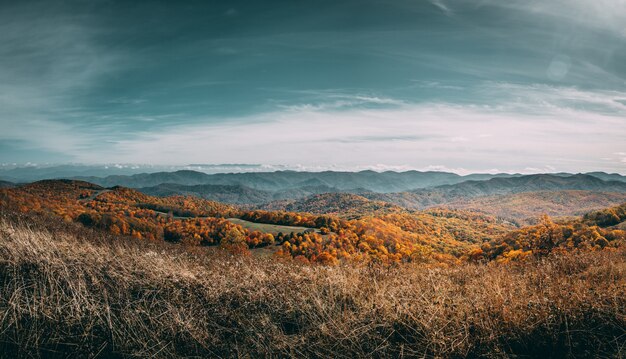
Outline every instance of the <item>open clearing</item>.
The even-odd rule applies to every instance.
[[[258,231],[266,233],[270,233],[276,235],[281,232],[284,234],[293,233],[301,233],[307,231],[307,230],[312,231],[319,233],[319,230],[313,228],[293,226],[276,225],[272,224],[257,223],[248,221],[242,219],[234,218],[228,218],[228,220],[245,228],[251,231]]]

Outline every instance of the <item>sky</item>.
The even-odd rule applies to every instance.
[[[402,170],[414,169],[447,170],[457,172],[572,172],[601,171],[626,173],[626,0],[446,0],[124,1],[0,1],[0,163],[135,163],[161,165],[252,163],[308,168]]]

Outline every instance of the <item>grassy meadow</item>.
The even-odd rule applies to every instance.
[[[625,249],[550,256],[517,264],[466,264],[450,267],[406,264],[397,266],[357,265],[302,265],[287,259],[233,256],[219,251],[132,240],[90,230],[76,224],[4,213],[0,221],[0,351],[3,357],[97,357],[395,357],[624,357],[626,353],[626,253]]]

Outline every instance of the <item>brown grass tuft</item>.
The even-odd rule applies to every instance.
[[[202,356],[219,357],[251,356],[344,357],[504,357],[626,357],[626,250],[551,256],[517,265],[462,265],[450,268],[427,268],[416,264],[385,268],[376,266],[304,266],[290,261],[256,258],[238,258],[206,250],[184,251],[179,246],[131,241],[87,230],[71,224],[45,223],[4,215],[0,221],[0,352],[4,357],[131,356],[178,357]]]

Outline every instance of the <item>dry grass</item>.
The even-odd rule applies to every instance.
[[[395,267],[303,266],[295,263],[256,258],[238,258],[202,251],[191,252],[172,245],[159,245],[121,239],[66,224],[3,216],[0,220],[0,352],[3,357],[133,356],[176,357],[378,357],[620,357],[626,356],[626,251],[556,256],[523,265],[467,265],[451,268],[431,268],[409,265]]]

